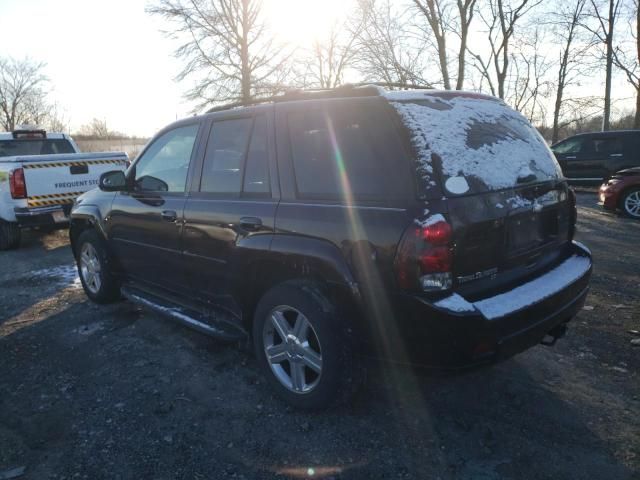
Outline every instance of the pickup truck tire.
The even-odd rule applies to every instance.
[[[102,304],[115,302],[120,299],[120,286],[118,280],[111,272],[110,268],[111,262],[103,241],[95,231],[91,230],[85,230],[78,238],[75,251],[77,256],[76,260],[79,276],[84,290],[86,294],[92,301]]]
[[[316,284],[303,280],[283,282],[269,290],[260,300],[255,311],[253,326],[253,338],[256,357],[266,377],[278,396],[294,407],[307,410],[320,409],[344,402],[352,396],[359,385],[362,376],[357,375],[356,361],[345,323],[340,319],[336,308]]]
[[[0,220],[0,250],[5,250],[14,249],[18,247],[20,243],[21,237],[21,231],[17,223],[13,222],[7,222]]]

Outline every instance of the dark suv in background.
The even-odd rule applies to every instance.
[[[591,270],[590,252],[572,240],[576,217],[575,201],[546,143],[523,117],[493,97],[457,92],[419,91],[388,92],[374,87],[295,93],[243,108],[221,109],[174,123],[157,134],[126,173],[104,173],[99,188],[80,197],[72,210],[70,235],[84,289],[94,302],[116,301],[121,295],[206,333],[231,342],[251,338],[258,361],[278,394],[296,407],[319,408],[348,396],[361,381],[361,358],[374,353],[396,362],[442,367],[467,367],[505,358],[543,341],[553,344],[585,301]]]
[[[565,176],[570,182],[599,184],[617,172],[621,170],[640,166],[640,130],[621,130],[617,131],[599,132],[579,134],[568,138],[556,144],[551,147],[560,165]]]

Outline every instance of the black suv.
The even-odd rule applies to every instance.
[[[581,183],[594,183],[599,184],[620,170],[640,166],[640,130],[622,130],[618,131],[599,132],[580,134],[570,137],[556,144],[551,147],[565,175],[570,182]]]
[[[525,118],[493,97],[457,92],[419,91],[388,92],[374,87],[349,88],[320,92],[300,92],[242,108],[221,109],[174,123],[157,134],[127,171],[103,173],[99,188],[81,196],[72,210],[70,236],[84,290],[91,299],[102,304],[124,297],[228,342],[251,338],[257,358],[276,391],[294,406],[318,408],[349,395],[361,378],[362,359],[373,354],[397,362],[429,366],[461,368],[505,358],[543,341],[551,344],[565,332],[567,323],[582,308],[592,268],[589,250],[572,240],[576,218],[575,201],[547,145]]]

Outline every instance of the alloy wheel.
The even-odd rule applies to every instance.
[[[636,190],[625,197],[624,204],[624,208],[627,213],[631,216],[636,218],[640,218],[640,190]]]
[[[82,246],[80,256],[80,272],[87,288],[92,294],[97,294],[102,284],[101,275],[101,267],[97,252],[91,243],[84,243]]]
[[[308,320],[301,312],[290,306],[281,305],[271,311],[263,329],[263,348],[268,363],[273,373],[280,383],[289,390],[297,394],[309,393],[318,385],[322,372],[322,353],[320,344],[317,334]]]

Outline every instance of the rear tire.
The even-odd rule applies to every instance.
[[[7,222],[0,220],[0,250],[6,250],[18,248],[20,244],[21,238],[21,230],[16,222]]]
[[[306,281],[288,281],[275,286],[262,297],[256,308],[253,325],[253,338],[256,357],[268,381],[279,397],[294,407],[302,409],[321,409],[344,402],[354,394],[362,379],[358,372],[346,321],[340,318],[335,307],[316,284]]]
[[[120,285],[118,279],[110,272],[111,262],[103,240],[94,230],[86,230],[80,234],[77,241],[75,250],[77,255],[76,260],[79,275],[84,291],[89,298],[96,303],[102,304],[115,302],[120,299]]]
[[[620,208],[624,215],[628,217],[636,219],[640,219],[640,188],[631,188],[623,193],[622,197],[620,201]]]

